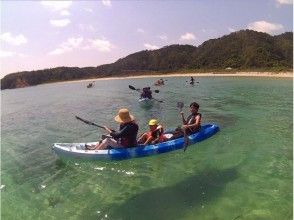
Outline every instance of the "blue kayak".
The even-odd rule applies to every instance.
[[[184,139],[185,138],[181,137],[176,139],[167,141],[162,143],[151,145],[138,145],[137,147],[127,148],[110,149],[102,150],[89,150],[85,149],[85,145],[94,145],[98,142],[80,143],[57,143],[53,144],[52,149],[58,156],[68,158],[75,158],[91,160],[100,160],[104,159],[109,160],[121,160],[140,157],[149,156],[164,153],[175,150],[180,149],[184,147]],[[219,126],[212,124],[205,124],[207,125],[202,125],[200,131],[189,136],[190,145],[204,140],[214,135],[219,131]],[[172,134],[165,133],[167,137]]]

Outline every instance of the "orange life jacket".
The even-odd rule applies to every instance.
[[[155,139],[153,133],[156,132],[160,132],[159,135],[159,142],[163,142],[167,139],[166,138],[164,135],[164,131],[162,127],[163,126],[159,126],[153,131],[151,131],[147,132],[147,139],[149,139],[151,137]]]

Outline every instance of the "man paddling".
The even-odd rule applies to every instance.
[[[141,98],[145,98],[152,99],[152,92],[150,88],[151,87],[144,87],[141,94]]]
[[[191,114],[185,120],[184,113],[181,111],[180,113],[182,121],[182,126],[177,128],[174,132],[172,132],[173,135],[171,139],[175,139],[179,137],[183,136],[186,138],[184,139],[186,147],[189,143],[188,135],[199,131],[201,127],[201,113],[198,113],[199,108],[199,104],[195,102],[192,102],[190,105],[190,110]]]
[[[202,117],[201,113],[198,113],[199,108],[199,104],[195,102],[194,102],[190,104],[190,110],[191,114],[187,117],[187,119],[184,118],[184,114],[185,113],[181,112],[180,113],[182,120],[183,124],[182,127],[183,131],[184,131],[188,134],[194,133],[200,130],[201,124],[201,117]]]

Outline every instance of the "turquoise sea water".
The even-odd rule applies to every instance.
[[[138,87],[151,85],[156,79],[133,79],[97,81],[92,89],[86,89],[87,82],[49,84],[20,89],[2,91],[1,148],[1,219],[145,219],[176,220],[180,219],[203,220],[279,219],[283,220],[292,219],[293,151],[292,79],[213,77],[200,77],[195,80],[200,82],[194,88],[187,85],[184,78],[168,78],[165,86],[155,88],[161,91],[153,96],[165,102],[156,104],[149,110],[141,108],[137,103],[138,94],[128,88],[128,84]],[[115,162],[101,161],[60,160],[50,149],[53,142],[84,142],[97,140],[103,131],[76,120],[73,116],[78,115],[94,122],[116,128],[117,124],[112,120],[120,107],[127,107],[137,119],[141,132],[147,129],[147,121],[151,118],[157,118],[167,127],[174,127],[180,124],[177,101],[185,102],[185,113],[187,117],[189,103],[196,100],[199,104],[204,123],[217,123],[221,129],[219,133],[204,142],[189,146],[185,153],[181,150],[155,156]]]

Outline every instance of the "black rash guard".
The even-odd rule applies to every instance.
[[[135,147],[137,144],[137,137],[138,129],[139,129],[137,124],[133,122],[127,122],[129,123],[124,123],[120,124],[120,130],[117,132],[111,132],[110,134],[113,138],[118,139],[119,139],[120,144],[125,147]]]

